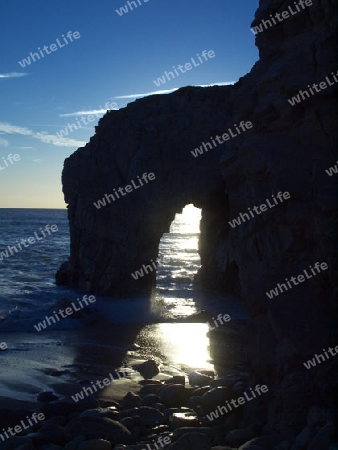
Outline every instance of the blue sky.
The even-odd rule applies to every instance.
[[[259,0],[196,0],[192,3],[185,0],[136,0],[137,6],[120,15],[115,11],[128,4],[126,0],[80,0],[49,2],[42,0],[15,0],[1,5],[2,19],[0,30],[1,61],[0,66],[0,208],[65,208],[61,184],[61,175],[64,159],[89,140],[107,104],[122,108],[136,99],[136,95],[177,88],[188,85],[204,85],[233,82],[247,73],[258,58],[258,52],[254,44],[255,37],[250,28]],[[214,50],[215,57],[183,73],[157,88],[154,82],[173,66],[183,65],[193,58],[198,62],[197,56],[204,50]],[[60,139],[57,135],[69,123],[80,123],[82,128],[70,131]],[[38,46],[44,56],[22,67],[23,61],[32,53],[39,52]],[[95,111],[94,121],[88,122],[88,113]],[[21,156],[19,161],[8,158],[9,154]],[[72,41],[66,36],[71,31]]]

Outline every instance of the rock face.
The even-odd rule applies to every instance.
[[[62,176],[64,196],[68,206],[71,239],[70,258],[57,272],[57,282],[106,296],[129,295],[150,289],[155,281],[155,270],[135,282],[130,274],[156,258],[161,237],[177,214],[189,202],[202,209],[201,232],[199,247],[202,266],[196,279],[203,285],[242,296],[249,315],[248,331],[252,366],[259,377],[282,375],[284,388],[275,389],[276,409],[270,413],[279,419],[282,428],[298,422],[302,409],[306,410],[321,394],[329,403],[331,391],[319,381],[319,368],[306,370],[302,364],[326,347],[338,345],[333,336],[335,255],[332,250],[334,217],[337,207],[334,196],[335,175],[329,176],[325,170],[335,165],[334,145],[336,136],[337,110],[334,106],[334,95],[337,91],[332,72],[336,73],[333,32],[333,1],[318,0],[310,6],[258,34],[255,38],[261,57],[248,74],[232,86],[203,88],[187,87],[170,94],[143,98],[118,111],[110,111],[100,121],[95,134],[87,145],[66,159]],[[287,278],[296,277],[317,262],[328,264],[328,269],[271,299],[265,294]],[[195,158],[191,152],[217,135],[221,136],[242,121],[251,121],[254,127]],[[129,185],[145,172],[154,174],[155,179],[99,209],[93,203],[120,188]],[[289,192],[290,198],[234,227],[229,226],[230,221],[281,192]],[[282,0],[261,0],[253,26],[277,12],[287,11],[289,3]],[[308,93],[299,104],[292,106],[287,100],[317,83],[325,81],[328,76],[332,84],[313,94]],[[311,401],[303,382],[305,371],[313,390]],[[285,414],[294,413],[292,420],[278,412],[278,400]]]

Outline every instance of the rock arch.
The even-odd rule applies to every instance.
[[[258,379],[283,380],[283,386],[274,392],[275,401],[270,419],[271,429],[287,429],[302,424],[308,407],[318,401],[331,405],[335,383],[325,384],[324,365],[308,372],[305,384],[303,363],[325,347],[338,345],[334,340],[336,260],[333,253],[335,200],[334,177],[329,177],[324,170],[334,165],[337,113],[334,103],[335,85],[292,107],[288,100],[308,84],[323,81],[335,68],[334,30],[332,4],[322,0],[296,15],[256,35],[260,58],[249,73],[233,86],[203,88],[187,87],[168,95],[158,95],[138,100],[119,111],[111,111],[102,118],[90,142],[66,159],[62,177],[63,189],[68,207],[71,239],[70,258],[58,271],[57,282],[105,295],[128,295],[142,288],[131,281],[131,272],[157,255],[160,238],[167,231],[174,216],[186,203],[193,203],[203,210],[203,228],[200,242],[201,268],[198,279],[217,288],[222,278],[234,279],[234,288],[240,291],[250,317],[247,330],[250,340],[250,361]],[[328,271],[270,301],[265,293],[288,277],[295,276],[317,261],[327,263]],[[231,230],[227,222],[255,205],[259,205],[279,191],[291,193],[290,201]],[[190,151],[243,120],[253,122],[252,129],[195,158]],[[92,204],[116,188],[124,186],[144,172],[155,174],[156,180],[99,209]],[[253,25],[283,9],[283,0],[261,1]],[[142,289],[149,290],[155,279],[145,279]],[[277,411],[281,404],[284,408],[281,417]]]
[[[66,160],[62,178],[66,201],[69,205],[71,240],[70,261],[58,272],[57,279],[60,284],[66,284],[108,296],[127,295],[150,289],[154,282],[154,273],[135,283],[130,273],[157,257],[160,238],[168,229],[177,212],[181,212],[186,204],[192,203],[206,212],[218,211],[222,203],[226,204],[225,187],[219,164],[222,149],[220,145],[197,157],[190,152],[217,135],[220,125],[224,130],[231,119],[229,108],[224,108],[219,114],[220,123],[215,123],[212,113],[222,98],[225,102],[229,96],[229,87],[211,89],[211,93],[202,88],[188,88],[175,92],[172,96],[160,95],[139,100],[118,111],[111,111],[101,120],[95,135],[85,148],[80,149]],[[125,195],[108,199],[107,194],[117,192],[118,188],[132,185],[132,180],[137,187]],[[140,186],[139,178],[145,173],[153,173],[156,178]],[[98,208],[94,205],[100,199],[105,199],[106,205]],[[201,252],[201,257],[205,260],[209,249],[205,247]]]

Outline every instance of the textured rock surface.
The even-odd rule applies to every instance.
[[[68,204],[71,239],[70,259],[57,273],[57,282],[104,295],[125,295],[150,289],[155,280],[155,271],[135,282],[130,274],[157,257],[160,238],[168,229],[175,215],[189,202],[202,209],[201,234],[199,246],[202,266],[197,278],[203,285],[238,294],[243,298],[250,317],[247,332],[249,336],[251,362],[258,376],[279,377],[279,388],[274,390],[275,402],[270,405],[270,417],[284,429],[303,422],[304,412],[320,398],[329,405],[333,392],[322,381],[321,370],[329,371],[331,361],[307,372],[302,363],[326,347],[336,345],[333,330],[335,266],[336,256],[332,250],[334,219],[337,207],[335,200],[335,179],[324,171],[335,164],[334,145],[336,137],[337,110],[334,106],[336,86],[331,86],[292,107],[288,99],[337,71],[335,61],[333,31],[333,0],[317,0],[311,7],[257,35],[260,59],[246,76],[233,86],[205,88],[184,88],[170,95],[159,95],[138,100],[119,111],[111,111],[101,119],[95,135],[85,147],[78,150],[66,160],[62,177],[65,199]],[[328,263],[329,269],[269,301],[265,293],[287,278],[299,275],[316,261]],[[212,136],[221,135],[241,120],[253,122],[253,128],[195,159],[190,152]],[[260,205],[280,191],[290,191],[291,199],[235,228],[230,227],[228,222],[255,205]],[[100,209],[92,204],[119,186],[123,187],[145,172],[155,174],[155,180]],[[254,24],[276,12],[285,11],[290,3],[282,0],[261,0]]]
[[[130,104],[120,111],[111,111],[100,122],[95,135],[86,147],[78,150],[66,160],[63,173],[63,187],[66,201],[69,205],[69,216],[71,239],[70,265],[65,282],[104,295],[127,295],[144,287],[148,288],[155,279],[155,271],[135,282],[130,274],[157,257],[159,244],[163,233],[167,232],[174,217],[187,204],[191,203],[215,214],[221,214],[225,203],[225,182],[222,178],[219,166],[221,150],[209,153],[204,159],[194,158],[190,152],[204,140],[215,134],[219,128],[226,130],[231,122],[229,96],[231,90],[215,88],[210,89],[186,88],[177,92],[174,96],[161,95],[146,98]],[[155,174],[156,179],[98,210],[92,203],[112,192],[114,188],[123,187],[133,180],[139,185],[137,177],[146,172]]]

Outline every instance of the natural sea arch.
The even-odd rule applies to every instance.
[[[100,121],[95,134],[89,143],[66,159],[62,176],[63,188],[68,209],[70,229],[70,256],[57,273],[57,283],[71,286],[94,293],[111,297],[136,295],[150,291],[156,282],[156,274],[152,273],[138,281],[132,280],[131,273],[158,257],[160,238],[169,230],[176,213],[180,213],[185,205],[193,204],[204,212],[201,226],[200,251],[202,270],[207,267],[217,242],[217,236],[213,234],[218,221],[226,219],[228,206],[225,181],[222,175],[219,160],[223,149],[217,148],[195,158],[191,152],[216,133],[214,122],[202,119],[210,114],[210,93],[204,89],[187,87],[168,95],[148,97],[137,101],[118,111],[110,111]],[[104,206],[97,208],[94,203],[108,195],[142,177],[146,173],[153,173],[155,178],[151,182]],[[212,99],[216,104],[223,101],[222,121],[225,128],[231,118],[230,109],[225,105],[230,93],[228,86],[212,89]],[[128,136],[128,145],[121,146],[117,135]],[[164,116],[158,110],[158,105],[162,100],[166,103]],[[142,117],[135,123],[134,116],[144,106]],[[198,99],[199,114],[191,103],[192,98]],[[166,126],[162,125],[166,116]],[[215,267],[212,271],[215,278]]]
[[[234,86],[216,86],[207,88],[187,87],[167,95],[157,95],[140,99],[117,111],[111,111],[101,119],[90,142],[66,159],[62,177],[63,190],[68,208],[71,241],[69,261],[64,263],[57,274],[57,283],[112,297],[141,292],[141,286],[131,282],[131,272],[157,256],[160,239],[169,228],[174,216],[187,204],[192,203],[203,210],[200,241],[201,268],[198,275],[201,281],[216,286],[230,278],[239,289],[249,315],[248,325],[250,362],[259,382],[269,376],[272,396],[269,418],[269,430],[303,428],[309,408],[322,402],[329,405],[334,396],[333,383],[326,385],[328,361],[306,372],[309,381],[304,382],[303,363],[325,348],[335,346],[334,337],[336,309],[334,299],[336,276],[333,249],[336,202],[332,180],[324,170],[334,165],[336,122],[336,112],[332,105],[332,87],[292,108],[287,100],[310,82],[326,79],[335,57],[332,2],[319,1],[314,8],[255,36],[261,59]],[[290,206],[281,206],[230,231],[228,221],[281,190],[291,193]],[[328,263],[327,273],[290,290],[271,302],[265,293],[288,277],[296,275],[315,261]],[[155,181],[98,210],[92,204],[118,186],[124,186],[146,172],[155,174]],[[253,128],[196,157],[190,152],[242,120],[251,121]],[[254,27],[270,13],[268,2],[262,1],[255,17]],[[283,0],[275,0],[272,5],[275,12],[283,8]],[[142,288],[149,289],[156,280],[149,278]],[[297,20],[296,29],[288,21]],[[306,51],[298,44],[306,41]]]

